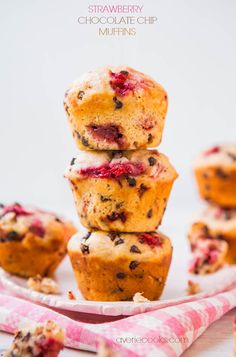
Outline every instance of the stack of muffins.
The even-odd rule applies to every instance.
[[[135,293],[142,292],[147,299],[154,300],[160,297],[165,284],[172,256],[172,247],[169,238],[156,230],[161,222],[172,186],[177,174],[167,157],[156,150],[147,150],[148,147],[154,147],[160,144],[167,108],[168,100],[165,90],[151,78],[133,69],[122,66],[114,68],[106,67],[86,74],[74,83],[66,93],[64,106],[71,126],[74,139],[81,150],[77,158],[73,158],[65,174],[71,185],[78,214],[86,232],[80,232],[72,237],[68,245],[68,251],[79,288],[85,298],[90,300],[113,301],[132,300]]]
[[[204,274],[213,272],[219,269],[225,263],[236,264],[236,145],[222,145],[213,147],[202,153],[196,160],[194,167],[195,174],[200,196],[207,201],[207,207],[201,212],[197,216],[190,228],[188,237],[191,244],[191,249],[194,254],[194,257],[190,265],[190,272],[197,274]]]

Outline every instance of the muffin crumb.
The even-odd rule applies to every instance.
[[[59,292],[59,287],[58,283],[54,280],[50,278],[44,278],[39,275],[34,276],[36,277],[32,277],[28,279],[27,284],[28,288],[34,291],[35,291],[47,294],[58,294]]]
[[[188,280],[188,285],[186,291],[187,291],[187,295],[193,295],[198,294],[201,290],[199,283],[195,282],[191,280]]]
[[[136,304],[137,303],[149,302],[150,300],[144,297],[143,294],[143,293],[138,292],[133,296],[133,300]]]
[[[72,291],[68,291],[67,294],[69,300],[76,300],[76,298],[73,292]]]

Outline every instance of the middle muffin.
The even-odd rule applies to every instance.
[[[106,231],[129,232],[148,232],[153,231],[160,225],[173,183],[177,176],[175,169],[170,163],[167,157],[156,150],[138,150],[136,151],[101,151],[81,152],[78,158],[72,159],[71,163],[65,175],[70,181],[75,200],[77,211],[83,225],[89,229]]]

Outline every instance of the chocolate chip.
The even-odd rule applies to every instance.
[[[73,166],[75,162],[76,158],[72,158],[71,162],[70,163],[71,166]]]
[[[105,196],[101,195],[100,200],[103,202],[111,201],[111,199]]]
[[[120,71],[120,73],[126,76],[130,75],[129,74],[129,72],[125,70],[121,70],[123,71]]]
[[[123,202],[118,202],[120,203],[116,203],[115,207],[116,209],[120,209],[123,205]]]
[[[228,152],[228,154],[227,152],[228,156],[233,160],[231,161],[236,161],[236,155]]]
[[[163,279],[160,277],[154,277],[155,281],[160,285],[162,284]]]
[[[225,239],[224,235],[222,234],[217,234],[216,237],[216,239],[223,240]]]
[[[115,232],[109,232],[108,235],[108,236],[113,242],[118,236],[119,238],[119,233]]]
[[[126,179],[128,183],[129,186],[131,187],[135,187],[136,185],[136,180],[134,178],[128,177]]]
[[[65,103],[64,102],[64,107],[66,112],[68,116],[70,115],[69,108],[69,106]]]
[[[153,140],[153,138],[152,134],[149,133],[148,136],[148,143],[151,143]]]
[[[89,232],[82,238],[85,240],[86,240],[90,237],[92,233],[90,232]]]
[[[120,150],[116,150],[118,151],[113,151],[111,152],[112,158],[122,158],[123,154],[124,153]]]
[[[204,172],[203,175],[202,175],[204,179],[208,179],[208,177],[209,177],[207,173]]]
[[[140,199],[143,195],[149,188],[143,184],[141,184],[138,190],[138,193],[140,197]]]
[[[29,332],[22,338],[22,342],[28,342],[31,337],[31,333]]]
[[[113,221],[119,220],[118,219],[122,221],[124,223],[126,220],[126,216],[125,212],[119,212],[121,213],[116,212],[112,212],[112,214],[111,215],[107,215],[107,217],[110,221],[114,222]]]
[[[121,238],[117,239],[119,240],[115,240],[115,244],[114,242],[115,246],[125,243],[123,242],[125,241]]]
[[[59,223],[63,223],[61,219],[57,217],[55,217],[55,221]]]
[[[81,139],[81,137],[80,133],[76,131],[77,132],[75,132],[78,139]]]
[[[89,143],[87,139],[83,136],[82,135],[81,141],[84,146],[88,147],[89,145]]]
[[[115,104],[115,111],[117,109],[121,109],[123,107],[123,103],[119,100],[116,98],[118,97],[114,97],[113,100]]]
[[[112,290],[111,293],[114,294],[121,292],[122,292],[125,290],[119,287],[117,288]]]
[[[23,335],[22,331],[17,331],[16,335],[15,336],[15,340],[20,339],[21,339]]]
[[[202,227],[203,235],[204,235],[208,237],[209,235],[209,229],[205,224],[203,228]]]
[[[77,97],[79,100],[82,100],[85,93],[84,91],[79,91]]]
[[[117,279],[124,279],[126,275],[126,274],[122,272],[118,272],[116,275]]]
[[[230,220],[232,217],[232,213],[229,209],[225,209],[224,212],[224,219],[226,220]]]
[[[131,261],[129,265],[129,268],[132,270],[134,270],[140,263],[136,261]]]
[[[81,252],[85,255],[86,255],[90,253],[89,250],[89,246],[84,244],[81,244],[80,246]]]
[[[229,175],[228,177],[228,173],[227,175],[221,168],[217,168],[215,172],[217,177],[219,177],[219,178],[224,180],[227,179],[228,179]]]
[[[21,239],[17,232],[13,231],[12,231],[8,233],[6,237],[6,241],[19,241]]]
[[[147,213],[147,218],[151,218],[153,214],[153,212],[151,208]]]
[[[153,157],[152,156],[148,158],[149,164],[150,166],[154,166],[156,164],[157,160]]]
[[[141,254],[141,252],[139,248],[135,245],[132,245],[130,248],[130,252],[135,253]]]

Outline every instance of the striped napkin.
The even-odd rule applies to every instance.
[[[219,319],[230,310],[236,307],[236,286],[227,291],[219,293],[214,296],[184,303],[175,306],[171,306],[121,319],[116,321],[99,324],[90,324],[74,320],[62,314],[48,308],[14,297],[3,294],[0,294],[0,330],[13,333],[18,329],[30,324],[42,323],[50,319],[56,321],[64,328],[66,337],[65,346],[80,349],[85,348],[96,351],[99,343],[101,339],[115,351],[120,352],[121,356],[170,357],[180,356],[213,322]]]

